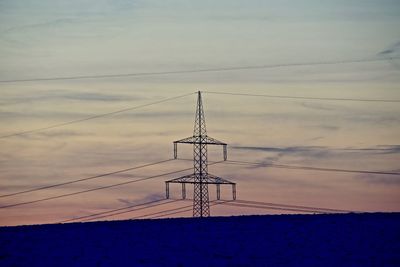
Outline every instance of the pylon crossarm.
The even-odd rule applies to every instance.
[[[210,145],[228,145],[225,143],[215,139],[208,136],[202,137],[201,141],[200,143],[199,137],[193,136],[191,137],[189,137],[172,142],[175,144],[179,143],[190,144],[198,144],[198,143]]]
[[[211,184],[224,185],[236,185],[236,183],[229,182],[225,183],[226,182],[210,181],[202,181],[202,184],[206,184],[211,185]],[[191,181],[167,181],[167,184],[171,183],[190,184],[195,184],[199,182]]]
[[[206,175],[208,176],[204,176],[202,180],[202,183],[207,184],[228,184],[232,185],[237,183],[235,183],[230,181],[223,178],[219,177],[209,174]],[[196,178],[194,174],[190,174],[192,175],[187,175],[180,177],[176,178],[166,181],[166,183],[188,183],[192,184],[197,183]]]

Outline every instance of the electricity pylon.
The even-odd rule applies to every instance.
[[[217,200],[220,200],[220,185],[223,184],[232,186],[232,191],[233,199],[236,199],[236,183],[231,182],[220,177],[218,177],[208,173],[207,146],[210,145],[221,145],[223,148],[224,161],[227,160],[227,144],[207,136],[205,119],[202,101],[201,92],[198,90],[198,95],[196,112],[193,136],[176,141],[173,142],[174,148],[174,158],[177,159],[177,144],[193,144],[194,169],[194,173],[170,180],[166,181],[166,198],[169,199],[169,183],[178,183],[182,184],[182,199],[186,199],[186,184],[194,184],[193,205],[193,217],[206,217],[210,216],[210,212],[208,186],[210,184],[215,184],[217,192]]]

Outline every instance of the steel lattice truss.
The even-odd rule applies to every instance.
[[[233,199],[236,199],[236,184],[220,177],[208,173],[207,146],[210,145],[222,145],[223,147],[224,160],[227,160],[227,144],[207,136],[204,112],[202,102],[201,93],[199,90],[198,95],[196,112],[193,136],[176,141],[173,142],[174,146],[174,158],[177,158],[177,143],[188,144],[193,144],[194,168],[194,173],[170,180],[166,181],[166,197],[169,198],[169,183],[178,183],[182,184],[182,198],[186,199],[186,184],[194,184],[193,205],[193,217],[206,217],[210,216],[208,185],[215,184],[217,189],[217,199],[220,200],[220,185],[223,184],[232,186]]]

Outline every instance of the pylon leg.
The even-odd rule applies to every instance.
[[[217,200],[220,200],[220,184],[217,184],[216,186],[217,192],[216,190],[217,194]]]
[[[233,200],[236,200],[236,184],[232,184],[232,190]]]
[[[194,192],[193,213],[193,217],[209,217],[210,215],[209,200],[208,189],[208,185],[203,183],[195,183],[194,186]]]

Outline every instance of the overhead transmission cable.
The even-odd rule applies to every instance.
[[[268,206],[259,205],[251,204],[233,203],[222,203],[220,204],[227,205],[236,207],[255,208],[259,209],[276,210],[281,210],[293,212],[299,212],[314,213],[318,213],[325,214],[330,212],[326,212],[318,210],[297,209],[285,208],[274,207]]]
[[[186,206],[180,207],[167,210],[160,211],[148,214],[141,215],[130,218],[133,219],[139,219],[151,216],[162,214],[166,212],[176,211],[185,212],[192,210],[193,206],[194,205],[188,205]],[[184,209],[184,211],[181,210]],[[210,205],[211,207],[211,204]]]
[[[371,174],[386,175],[390,175],[399,176],[400,172],[377,171],[365,170],[344,169],[334,168],[310,167],[312,166],[289,165],[272,163],[258,162],[242,161],[234,160],[226,160],[219,163],[234,165],[247,166],[268,167],[273,168],[294,169],[314,171],[334,172],[353,173]],[[179,160],[192,161],[192,159],[176,158]],[[211,162],[213,161],[208,161]]]
[[[295,205],[283,204],[274,203],[268,202],[256,201],[244,200],[240,199],[236,199],[235,202],[245,204],[264,205],[269,206],[282,207],[294,209],[299,209],[314,210],[326,212],[351,212],[355,212],[351,210],[336,209],[328,208],[324,208],[320,207]]]
[[[260,209],[277,210],[281,210],[295,212],[318,213],[324,214],[335,213],[353,213],[357,212],[359,213],[360,211],[343,210],[337,209],[321,208],[311,207],[292,205],[288,205],[284,204],[282,205],[271,203],[261,202],[257,201],[237,200],[234,201],[229,203],[222,203],[220,204],[241,207],[255,208]]]
[[[158,206],[164,205],[175,202],[180,200],[158,199],[156,200],[147,202],[139,204],[136,204],[124,207],[108,210],[103,212],[95,213],[88,215],[72,218],[57,222],[59,223],[63,223],[75,221],[89,221],[98,219],[102,218],[111,217],[117,215],[129,213]]]
[[[166,159],[168,160],[164,160],[157,162],[151,163],[119,170],[102,174],[91,176],[84,178],[59,183],[40,187],[29,189],[22,191],[7,194],[1,195],[0,194],[0,198],[8,197],[38,191],[44,190],[48,189],[62,186],[76,183],[91,180],[100,178],[108,176],[126,172],[133,170],[139,169],[164,163],[172,160],[174,159]]]
[[[184,70],[149,72],[122,73],[112,74],[86,75],[67,76],[49,77],[43,77],[20,79],[0,80],[0,84],[11,83],[31,82],[46,81],[79,80],[94,79],[117,78],[151,76],[162,76],[178,74],[205,73],[245,70],[270,69],[279,68],[310,66],[326,65],[347,64],[356,63],[375,62],[399,59],[400,57],[391,57],[389,58],[366,58],[345,60],[325,61],[301,62],[289,63],[273,64],[257,65],[222,67],[208,68],[204,68]]]
[[[168,204],[182,200],[178,199],[172,200],[164,199],[157,199],[159,200],[150,201],[145,203],[133,205],[125,207],[110,210],[102,212],[92,214],[78,217],[76,217],[58,222],[58,223],[62,223],[76,221],[89,221],[96,220],[101,218],[105,218],[137,211],[151,208]],[[144,215],[136,217],[134,218],[144,217],[152,215],[152,214],[148,215]],[[186,207],[177,208],[172,209],[175,210],[189,207],[189,206],[185,206]],[[166,211],[161,211],[161,212],[157,212],[157,214],[162,212]],[[191,205],[190,205],[191,208],[193,206]]]
[[[24,135],[37,132],[41,132],[47,130],[61,127],[73,124],[95,119],[113,115],[125,112],[142,108],[162,103],[180,98],[181,98],[194,94],[194,92],[193,92],[173,97],[167,98],[157,101],[140,105],[135,106],[122,109],[110,112],[95,115],[75,120],[64,122],[43,127],[34,129],[17,132],[0,136],[0,139]]]
[[[103,212],[95,213],[88,215],[73,218],[64,220],[57,223],[62,223],[74,221],[89,221],[113,216],[132,212],[145,209],[163,205],[171,203],[176,201],[177,200],[160,199],[156,199],[158,200],[149,201],[144,203],[132,205],[120,208],[109,210]]]
[[[165,200],[166,199],[159,199],[155,200],[139,204],[132,205],[115,209],[109,210],[102,212],[76,217],[70,218],[72,219],[67,219],[57,222],[58,223],[63,223],[81,220],[83,219],[84,220],[98,216],[115,212],[122,211],[120,210],[132,209],[138,207],[149,205]]]
[[[256,201],[242,200],[226,200],[224,201],[211,201],[210,206],[218,205],[227,203],[231,203],[231,206],[244,207],[263,209],[276,210],[281,210],[295,212],[318,213],[349,213],[354,211],[338,209],[325,208],[305,206],[282,204],[273,203],[267,202]],[[160,202],[167,199],[160,199],[154,201],[112,210],[80,217],[78,217],[63,221],[62,222],[76,221],[77,220],[91,218],[88,220],[93,220],[132,212],[172,203],[173,202],[180,201],[182,200],[178,199],[168,202],[161,203],[153,205],[146,206],[142,208],[119,212],[115,213],[117,211],[133,208],[146,205],[155,203],[156,202]],[[184,206],[166,210],[158,211],[153,213],[135,216],[130,219],[137,219],[141,218],[150,217],[150,219],[154,219],[186,212],[192,211],[192,205],[188,205]],[[106,214],[103,216],[98,216],[98,215]]]
[[[189,199],[177,199],[167,202],[161,202],[163,201],[167,201],[167,199],[159,199],[153,201],[110,210],[106,211],[83,216],[73,218],[61,221],[58,223],[62,223],[74,221],[89,221],[96,220],[102,218],[111,217],[117,215],[129,213],[154,207],[169,204],[173,202],[180,201],[189,201]],[[311,213],[344,213],[355,212],[350,210],[336,209],[311,206],[306,206],[283,204],[267,202],[244,200],[226,200],[223,202],[227,202],[236,203],[242,205],[254,205],[250,207],[257,208],[262,205],[264,209],[295,211]],[[152,216],[151,219],[159,218],[180,213],[187,212],[192,210],[192,205],[188,205],[190,206],[186,206],[144,215],[137,216],[131,219],[135,219],[142,218]],[[211,201],[209,206],[221,204],[223,203],[216,201]]]
[[[189,212],[193,210],[193,207],[191,206],[186,206],[181,208],[182,210],[175,209],[177,210],[170,212],[165,211],[165,213],[163,214],[155,214],[155,216],[152,216],[148,218],[150,219],[156,219],[161,218],[167,216],[174,215],[186,212]],[[213,206],[213,204],[210,204],[210,206]]]
[[[350,210],[336,209],[311,206],[306,206],[294,205],[274,203],[269,202],[255,201],[236,199],[237,200],[232,200],[222,201],[225,202],[223,203],[228,202],[233,204],[244,205],[252,205],[257,208],[257,207],[261,206],[266,209],[278,210],[295,211],[311,213],[348,213],[355,212],[357,211]],[[224,204],[220,202],[219,202],[220,204]],[[190,199],[186,199],[184,200],[188,200]],[[214,202],[216,201],[211,201]]]
[[[151,214],[147,214],[143,216],[139,216],[132,219],[135,219],[145,217],[149,217],[149,219],[154,219],[161,218],[167,216],[173,215],[185,212],[188,212],[193,210],[193,205],[188,205],[190,206],[186,206],[178,208],[167,210],[162,211]],[[228,200],[226,201],[219,201],[221,202],[214,201],[210,201],[210,206],[213,206],[222,204],[224,202],[229,202],[234,200]]]
[[[307,207],[310,209],[294,208],[288,208],[287,205],[282,205],[282,207],[264,206],[269,203],[256,202],[259,204],[251,203],[255,201],[245,201],[239,200],[241,202],[246,202],[244,203],[236,203],[238,200],[227,200],[225,201],[211,201],[209,206],[220,205],[227,205],[241,207],[255,208],[259,209],[280,210],[295,212],[318,213],[324,214],[328,213],[347,212],[352,212],[352,211],[317,208]],[[171,209],[157,212],[149,214],[142,215],[131,218],[132,219],[137,219],[141,218],[150,217],[150,219],[154,219],[163,217],[177,214],[190,211],[192,210],[192,205]],[[274,204],[277,205],[279,204]]]
[[[101,190],[116,187],[118,186],[130,184],[147,180],[157,178],[182,172],[184,171],[193,170],[193,167],[189,168],[187,168],[175,171],[160,174],[141,178],[135,180],[118,183],[105,186],[98,187],[80,191],[49,197],[28,201],[11,204],[0,206],[0,209],[4,209],[19,206],[37,203],[61,198],[68,197],[85,193]],[[221,161],[217,162],[214,162],[210,164],[209,165],[221,163]]]
[[[95,191],[106,189],[123,185],[125,185],[142,181],[160,177],[177,173],[190,170],[194,168],[185,168],[187,169],[183,169],[176,171],[150,176],[130,181],[119,183],[114,184],[106,186],[98,187],[90,189],[60,195],[39,199],[30,201],[20,202],[17,203],[0,206],[0,209],[2,209],[14,207],[24,205],[32,204],[45,201],[62,198],[76,195]]]
[[[363,102],[376,102],[395,103],[399,103],[400,101],[400,100],[392,99],[374,99],[352,98],[341,98],[336,97],[332,98],[328,97],[317,97],[297,96],[281,95],[259,94],[242,93],[228,92],[227,92],[205,91],[203,91],[204,93],[222,95],[242,96],[251,97],[259,97],[272,98],[287,99],[308,100],[329,101],[342,101]]]
[[[296,169],[305,170],[316,171],[335,172],[354,173],[371,174],[388,175],[392,175],[399,176],[400,172],[375,171],[365,170],[340,169],[338,168],[324,168],[318,167],[291,165],[280,164],[270,163],[256,162],[242,161],[228,160],[223,162],[221,162],[225,164],[240,165],[251,165],[261,167],[281,168],[290,169]]]
[[[20,136],[37,132],[41,132],[55,128],[63,127],[68,125],[82,122],[103,117],[114,115],[120,113],[145,107],[180,98],[190,95],[194,94],[194,92],[182,95],[165,99],[158,101],[137,106],[127,108],[106,113],[95,115],[80,119],[64,122],[43,127],[4,135],[0,135],[0,139],[2,139],[16,136]],[[380,99],[374,99],[352,98],[338,98],[316,97],[299,96],[277,95],[255,94],[225,92],[203,91],[204,93],[226,95],[244,96],[261,97],[273,98],[290,99],[316,100],[325,101],[347,101],[370,102],[377,102],[396,103],[400,103],[400,100]]]
[[[179,201],[180,200],[173,200],[163,199],[165,202],[160,203],[146,206],[145,207],[137,208],[132,210],[116,212],[116,213],[109,214],[98,216],[88,219],[84,220],[86,221],[90,221],[113,216],[118,215],[129,213],[141,210],[148,209],[155,207],[164,205]]]

